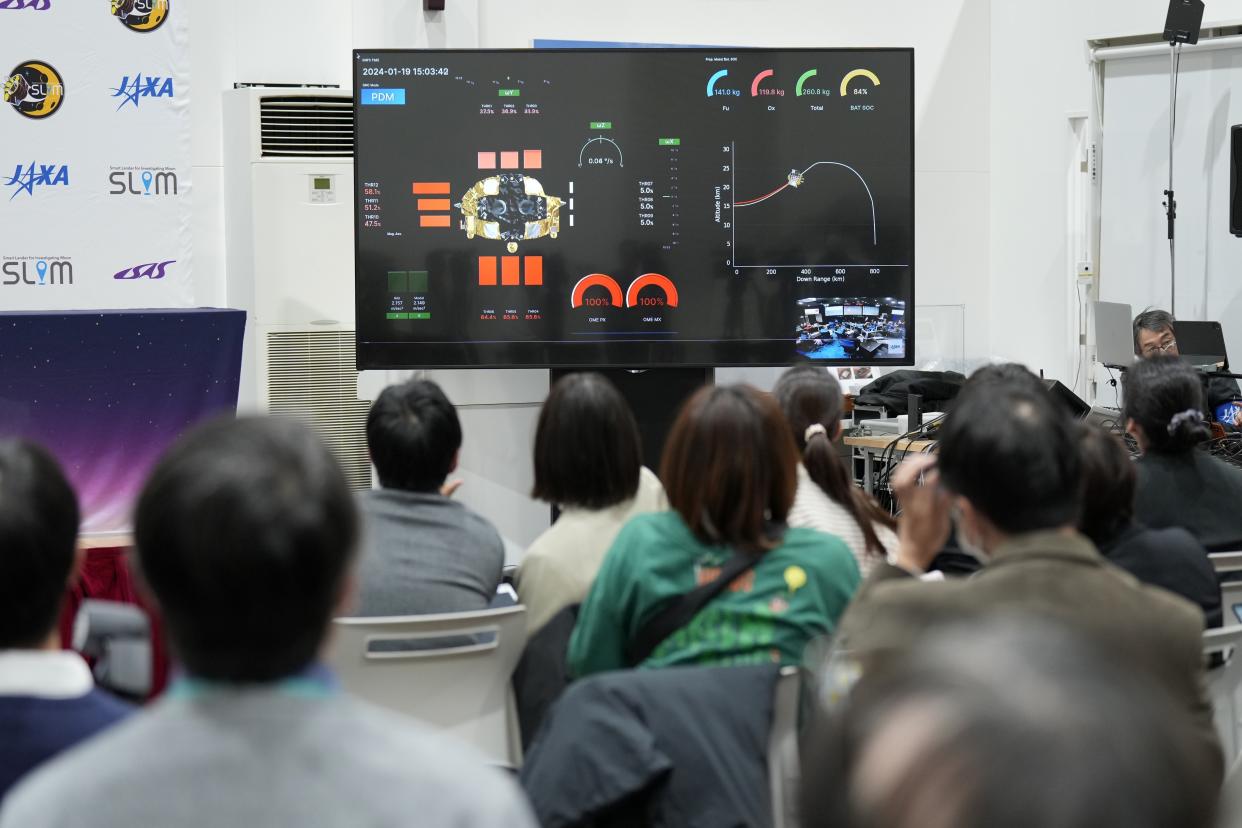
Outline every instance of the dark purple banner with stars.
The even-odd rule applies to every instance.
[[[84,533],[124,532],[129,526],[133,504],[150,469],[165,449],[193,423],[236,411],[245,318],[242,310],[207,309],[0,313],[0,437],[20,436],[42,444],[58,457],[80,498]]]

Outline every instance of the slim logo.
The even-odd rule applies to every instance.
[[[6,186],[13,188],[10,201],[23,192],[32,196],[36,187],[53,186],[69,186],[69,165],[39,164],[32,162],[28,167],[24,167],[19,163],[10,179],[6,182]]]
[[[175,195],[179,194],[178,177],[174,171],[163,169],[154,170],[146,169],[141,171],[129,170],[115,170],[109,174],[110,189],[109,194],[114,196],[123,195],[152,196]]]
[[[0,10],[18,10],[27,9],[35,11],[45,11],[51,8],[51,0],[0,0]]]
[[[176,260],[169,260],[160,262],[141,264],[124,269],[113,275],[115,280],[136,280],[146,278],[152,280],[164,279],[167,266],[174,264]]]
[[[73,267],[71,261],[66,259],[24,259],[4,262],[0,269],[4,277],[0,284],[11,286],[19,284],[34,285],[73,285]]]
[[[117,112],[127,104],[131,104],[137,109],[140,98],[174,98],[174,88],[173,77],[145,76],[139,73],[131,77],[127,75],[123,77],[118,87],[112,89],[112,97],[121,99],[117,107]]]

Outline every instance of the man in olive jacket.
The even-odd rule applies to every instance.
[[[1204,679],[1202,648],[1203,616],[1198,607],[1162,589],[1146,586],[1106,561],[1075,527],[1080,498],[1077,432],[1081,427],[1050,399],[1037,378],[1013,365],[982,369],[963,389],[941,432],[938,456],[922,455],[907,461],[894,475],[893,486],[903,506],[899,552],[893,563],[878,565],[842,619],[837,644],[868,670],[916,645],[919,635],[945,622],[989,623],[998,613],[1020,613],[1050,618],[1094,641],[1118,661],[1154,677],[1188,714],[1187,726],[1199,730],[1210,768],[1221,769],[1221,756]],[[945,541],[954,522],[959,544],[985,561],[984,569],[969,579],[940,582],[918,581]]]

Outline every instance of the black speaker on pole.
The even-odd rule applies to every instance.
[[[1239,180],[1242,175],[1242,124],[1231,127],[1230,178],[1230,232],[1236,236],[1242,237],[1242,188]]]
[[[1200,30],[1204,13],[1204,3],[1200,0],[1171,0],[1163,34],[1163,39],[1171,43],[1195,44],[1199,41]]]

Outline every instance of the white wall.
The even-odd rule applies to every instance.
[[[990,150],[992,224],[990,250],[992,329],[991,352],[1048,371],[1049,375],[1064,378],[1071,373],[1069,299],[1075,290],[1072,257],[1066,245],[1068,216],[1067,172],[1074,160],[1074,145],[1067,113],[1088,111],[1093,105],[1086,42],[1092,38],[1160,33],[1167,10],[1167,0],[1049,0],[1039,3],[993,0],[990,32],[992,68]],[[1242,0],[1212,0],[1204,24],[1242,18]],[[1134,278],[1099,262],[1100,282]],[[1100,392],[1104,402],[1111,403],[1112,391]],[[1152,107],[1168,107],[1164,101],[1153,101]]]

